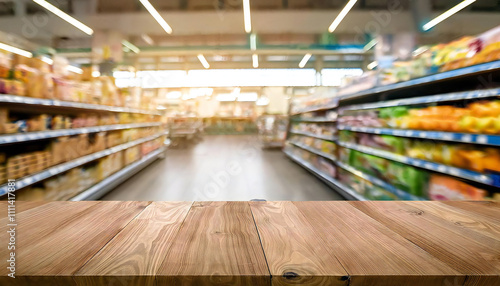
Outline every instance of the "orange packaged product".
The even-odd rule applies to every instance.
[[[428,195],[431,200],[483,200],[487,194],[486,191],[474,187],[451,177],[433,174],[431,176],[428,191]]]

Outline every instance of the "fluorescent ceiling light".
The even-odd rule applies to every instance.
[[[44,0],[33,0],[33,1],[46,9],[54,14],[82,31],[88,35],[92,35],[94,32],[92,29],[81,22],[72,17],[53,5]]]
[[[252,57],[252,62],[253,62],[252,64],[253,68],[258,68],[259,66],[259,59],[257,54],[253,54]]]
[[[83,70],[77,67],[70,65],[68,65],[67,68],[67,70],[75,73],[82,74],[83,74]]]
[[[437,17],[429,22],[423,26],[424,31],[426,31],[430,29],[446,19],[456,13],[463,9],[469,5],[475,2],[477,0],[465,0]]]
[[[147,44],[152,45],[154,44],[154,42],[152,38],[148,35],[146,34],[142,34],[141,37]]]
[[[54,61],[50,58],[45,56],[42,56],[41,59],[42,61],[50,65],[52,65]]]
[[[365,52],[373,48],[378,42],[376,39],[372,39],[371,41],[367,43],[363,49]]]
[[[416,57],[429,50],[429,48],[425,46],[417,48],[414,52],[413,50],[412,54],[415,58]]]
[[[305,55],[299,64],[300,69],[301,68],[304,68],[307,63],[311,57],[313,55],[309,53]]]
[[[244,20],[244,25],[246,33],[250,33],[252,29],[251,26],[250,6],[250,0],[243,0],[243,4]]]
[[[350,0],[339,14],[332,23],[328,29],[330,33],[333,33],[340,23],[351,9],[355,4],[358,1],[356,0]]]
[[[155,19],[165,31],[166,32],[169,34],[170,34],[173,32],[171,27],[170,26],[161,16],[158,12],[152,5],[148,0],[140,0],[140,1],[148,11]]]
[[[199,60],[202,64],[205,69],[211,68],[210,67],[210,66],[206,59],[205,58],[202,54],[200,54],[197,56]]]
[[[137,54],[138,53],[140,52],[140,49],[136,46],[129,42],[130,41],[123,40],[122,43],[123,45],[133,52]]]
[[[370,70],[372,70],[378,66],[378,62],[376,61],[371,62],[373,63],[368,64],[367,68]]]
[[[12,46],[2,43],[0,43],[0,49],[8,51],[25,57],[32,58],[33,54],[29,52]]]

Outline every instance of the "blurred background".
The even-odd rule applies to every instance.
[[[390,0],[115,0],[1,0],[0,5],[0,196],[6,197],[9,179],[15,183],[19,200],[342,200],[471,200],[497,199],[500,186],[500,16],[500,2],[496,0]]]

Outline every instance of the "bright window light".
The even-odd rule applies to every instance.
[[[429,22],[423,26],[424,31],[427,31],[441,22],[463,9],[476,1],[477,0],[465,0],[437,17]]]
[[[178,91],[171,91],[166,94],[166,98],[169,99],[178,99],[182,97],[182,92]]]
[[[80,74],[83,74],[83,70],[77,67],[70,65],[68,65],[67,68],[68,71]]]
[[[122,45],[126,47],[133,52],[137,54],[138,53],[140,52],[140,49],[136,46],[128,41],[124,40],[122,41]]]
[[[332,23],[328,29],[330,33],[333,33],[339,25],[344,18],[352,8],[355,4],[358,1],[356,0],[350,0],[339,14]]]
[[[210,67],[210,66],[205,57],[201,54],[200,54],[197,56],[199,60],[205,69],[209,69]]]
[[[359,76],[363,74],[363,70],[359,68],[353,68],[343,69],[337,68],[333,68],[331,69],[323,69],[321,73],[322,79],[322,84],[325,86],[340,86],[342,82],[342,79],[348,77]]]
[[[252,62],[253,68],[258,68],[259,66],[259,58],[257,54],[253,54],[252,57]]]
[[[270,102],[269,98],[265,97],[266,96],[262,96],[256,101],[256,105],[259,106],[267,106]]]
[[[243,0],[243,4],[244,20],[244,25],[246,33],[250,33],[252,30],[251,25],[250,6],[250,0]]]
[[[148,0],[140,0],[140,1],[148,11],[160,25],[168,34],[171,34],[173,31],[169,24],[164,20],[158,12],[152,5]]]
[[[216,100],[219,101],[226,102],[235,101],[236,99],[236,95],[233,93],[226,93],[222,94],[218,94],[216,97]]]
[[[88,35],[92,35],[94,32],[91,28],[67,14],[53,5],[44,0],[33,0],[33,1],[46,9],[54,14],[82,31]]]
[[[299,64],[300,69],[301,68],[304,68],[307,63],[311,57],[313,55],[309,53],[305,55]]]
[[[237,101],[242,102],[253,102],[257,101],[258,97],[258,94],[254,92],[250,92],[246,93],[240,93],[237,98]]]
[[[20,55],[25,57],[32,58],[33,54],[29,52],[12,46],[2,43],[0,43],[0,49],[16,54]]]
[[[378,41],[376,39],[372,39],[371,41],[367,43],[363,49],[365,52],[370,50],[371,49],[376,45],[377,45]]]

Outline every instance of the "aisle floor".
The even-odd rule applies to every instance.
[[[310,173],[287,158],[281,150],[263,150],[260,146],[257,136],[237,135],[220,135],[218,136],[206,136],[203,141],[184,148],[168,150],[166,159],[157,161],[106,195],[102,200],[175,201],[216,201],[263,199],[275,201],[291,201],[338,200],[344,199]]]

